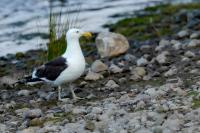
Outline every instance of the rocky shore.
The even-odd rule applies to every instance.
[[[76,94],[86,99],[79,101],[69,100],[67,103],[57,102],[57,89],[51,87],[47,85],[41,84],[33,86],[19,85],[13,86],[12,83],[26,74],[30,73],[33,67],[42,64],[45,59],[45,51],[40,50],[24,53],[19,53],[0,58],[0,133],[50,133],[88,133],[92,132],[99,133],[188,133],[192,132],[196,133],[200,132],[200,31],[200,9],[199,11],[200,4],[190,4],[186,5],[170,5],[151,7],[137,13],[135,17],[122,20],[115,24],[109,26],[112,31],[120,33],[127,37],[114,33],[102,33],[97,36],[95,44],[87,44],[86,47],[91,47],[89,52],[86,52],[86,59],[88,63],[86,72],[76,83]],[[108,38],[106,44],[114,44],[106,49],[102,47],[104,38]],[[64,97],[71,97],[71,94],[66,90],[62,92]]]

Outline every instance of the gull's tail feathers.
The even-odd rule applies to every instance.
[[[31,85],[43,82],[43,80],[39,78],[34,78],[31,76],[26,76],[28,77],[23,77],[25,78],[19,80],[14,84],[26,84]]]

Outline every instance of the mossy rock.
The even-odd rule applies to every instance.
[[[200,99],[193,99],[192,104],[192,108],[195,109],[200,108]]]
[[[28,125],[31,126],[37,126],[42,127],[44,125],[45,121],[45,119],[37,118],[30,120]]]
[[[16,55],[16,59],[20,59],[25,57],[24,53],[20,52],[16,53],[15,57]]]
[[[87,123],[86,121],[85,129],[91,131],[92,133],[95,129],[95,125],[92,121],[88,121]]]

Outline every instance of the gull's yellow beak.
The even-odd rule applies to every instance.
[[[81,35],[87,39],[90,39],[92,37],[92,33],[88,32],[85,32]]]

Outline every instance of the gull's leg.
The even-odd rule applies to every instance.
[[[73,99],[76,100],[83,100],[85,98],[81,98],[77,96],[76,95],[73,89],[73,86],[71,84],[69,85],[72,95]]]
[[[62,99],[61,97],[61,93],[62,89],[61,86],[58,86],[58,101],[66,102],[70,99],[66,98]]]

